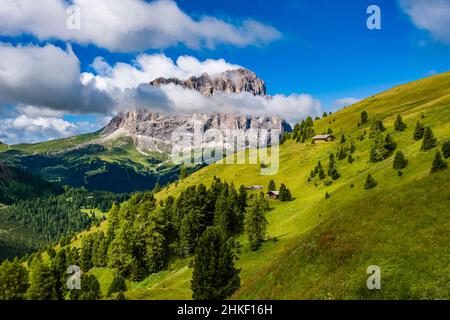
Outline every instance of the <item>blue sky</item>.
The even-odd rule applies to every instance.
[[[161,34],[164,39],[178,38],[172,42],[146,40],[160,37],[158,26],[150,32],[138,30],[132,25],[125,38],[121,35],[109,42],[103,41],[102,36],[85,31],[86,35],[77,36],[52,30],[55,24],[50,24],[44,28],[33,24],[28,16],[18,16],[14,11],[0,10],[0,18],[10,18],[17,26],[2,29],[0,24],[0,42],[14,48],[33,45],[40,48],[51,45],[79,60],[81,71],[94,76],[100,75],[98,67],[92,65],[97,56],[111,69],[119,62],[135,67],[138,55],[162,54],[174,61],[180,56],[191,56],[202,62],[208,59],[218,60],[223,59],[229,64],[242,66],[252,70],[266,82],[269,95],[279,94],[288,97],[293,94],[306,94],[310,96],[302,116],[309,112],[317,112],[319,103],[321,110],[335,110],[342,106],[342,101],[346,102],[367,97],[396,85],[450,70],[450,0],[417,0],[379,1],[352,0],[332,1],[322,0],[240,1],[180,0],[175,3],[183,16],[167,16],[176,25],[186,17],[198,22],[207,17],[228,25],[225,30],[220,23],[206,24],[212,33],[193,28],[184,35],[185,26],[191,26],[189,21],[179,29],[178,34]],[[18,93],[0,92],[0,139],[9,143],[51,139],[100,128],[113,112],[106,111],[108,98],[94,91],[94,98],[79,103],[88,105],[78,108],[75,101],[71,107],[63,108],[61,102],[45,98],[35,105],[32,99],[34,92],[22,97],[18,85]],[[370,4],[377,4],[381,10],[381,30],[369,30],[366,26],[367,15],[366,10]],[[88,95],[84,87],[80,89],[70,81],[67,96]],[[136,37],[138,45],[130,40],[129,49],[118,49],[121,44],[134,37],[133,32],[144,33],[145,38]],[[66,58],[61,56],[60,66],[48,72],[65,72]],[[29,137],[17,133],[30,123]],[[170,1],[159,1],[173,10],[174,3]],[[105,105],[104,109],[90,108],[89,104]],[[257,26],[244,24],[249,20],[256,22]],[[13,121],[22,116],[23,121],[18,124]],[[65,93],[67,89],[59,87],[57,92]],[[58,82],[65,83],[65,78],[55,78]],[[66,48],[69,42],[72,46],[73,52]],[[38,122],[31,117],[45,118]],[[43,83],[41,88],[48,88],[49,84]],[[86,0],[75,0],[81,5]],[[60,55],[50,48],[51,54]],[[43,17],[43,25],[49,20]],[[35,75],[37,71],[32,69],[31,74]],[[424,10],[424,6],[428,6],[431,10]],[[25,58],[36,54],[25,54]],[[287,116],[292,117],[292,109]],[[44,119],[52,119],[48,124]],[[145,0],[132,0],[139,3]]]

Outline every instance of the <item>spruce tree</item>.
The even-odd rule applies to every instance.
[[[425,130],[423,137],[423,140],[421,148],[422,151],[427,151],[433,149],[435,146],[436,148],[437,139],[435,138],[433,133],[431,127],[428,126]]]
[[[395,156],[394,158],[393,165],[393,169],[400,170],[406,168],[408,162],[404,155],[401,151],[398,151]]]
[[[400,114],[398,114],[396,120],[394,124],[394,127],[396,131],[402,131],[406,130],[407,126],[403,121],[403,120]]]
[[[125,278],[117,274],[116,274],[112,282],[109,287],[107,294],[107,297],[110,297],[112,294],[120,292],[124,292],[127,291],[126,283],[125,282]]]
[[[274,181],[275,180],[270,180],[268,187],[268,191],[275,191],[276,189],[276,185]]]
[[[5,260],[0,266],[0,300],[22,300],[26,298],[26,293],[29,285],[28,280],[28,273],[25,267],[21,265],[17,258],[12,262]]]
[[[434,173],[445,169],[448,168],[448,164],[447,163],[442,157],[441,153],[438,151],[435,156],[435,158],[433,162],[431,172]]]
[[[245,230],[247,234],[251,250],[253,251],[257,250],[260,244],[264,241],[267,225],[268,223],[264,215],[266,206],[262,202],[261,204],[261,199],[254,199],[251,204],[248,212],[245,218]]]
[[[424,135],[425,128],[423,124],[419,121],[418,121],[416,125],[413,138],[414,138],[414,140],[418,141],[422,139]]]
[[[368,121],[368,113],[365,111],[364,110],[361,114],[361,124],[366,124]]]
[[[51,300],[57,298],[54,289],[54,279],[52,273],[50,269],[47,265],[43,263],[41,256],[39,254],[34,257],[31,264],[29,276],[30,284],[29,288],[27,292],[27,298],[31,300]]]
[[[375,180],[372,176],[373,175],[369,174],[366,179],[365,185],[364,189],[365,187],[366,190],[371,189],[377,186],[377,182]]]
[[[100,299],[102,295],[99,281],[97,279],[94,275],[83,273],[81,277],[81,290],[71,290],[69,295],[71,300],[96,300]]]
[[[445,141],[443,144],[442,148],[442,152],[445,159],[448,159],[450,156],[450,141]]]
[[[231,248],[230,242],[226,240],[219,229],[212,227],[208,227],[200,238],[197,248],[193,263],[194,268],[191,282],[192,296],[193,300],[222,300],[226,298],[239,288],[240,284],[239,270],[235,267],[235,256]]]
[[[383,147],[386,151],[385,158],[389,156],[395,150],[397,146],[397,144],[393,139],[390,134],[387,134],[384,141]]]

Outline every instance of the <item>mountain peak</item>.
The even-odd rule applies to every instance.
[[[232,93],[249,92],[256,96],[266,96],[266,88],[265,83],[262,79],[258,78],[256,74],[250,70],[243,68],[238,69],[225,71],[217,74],[212,74],[205,73],[200,76],[193,76],[186,80],[182,80],[175,78],[158,78],[150,82],[150,85],[155,86],[161,86],[169,84],[173,84],[181,86],[185,88],[198,91],[205,96],[210,97],[218,93]]]

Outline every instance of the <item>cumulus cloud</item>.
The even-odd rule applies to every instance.
[[[340,109],[354,104],[362,100],[357,98],[351,97],[346,97],[344,98],[338,99],[333,102],[333,109]]]
[[[236,23],[218,19],[212,16],[205,16],[195,19],[184,12],[179,8],[175,1],[169,0],[159,0],[148,2],[141,0],[42,0],[38,1],[24,0],[0,0],[0,34],[9,35],[31,34],[41,40],[56,39],[94,45],[116,52],[132,52],[165,48],[182,44],[190,48],[196,49],[202,47],[212,48],[218,44],[229,44],[241,47],[252,45],[263,45],[271,42],[281,37],[280,32],[271,26],[249,19]],[[79,8],[81,26],[80,30],[67,28],[67,19],[73,17],[68,14],[68,9],[72,4]]]
[[[191,76],[198,76],[205,72],[214,74],[229,70],[241,68],[237,65],[232,65],[223,60],[208,60],[201,62],[192,57],[179,57],[175,63],[164,55],[140,55],[134,65],[119,63],[114,66],[109,65],[101,58],[97,58],[94,67],[98,74],[86,73],[82,74],[82,82],[91,84],[103,92],[107,93],[115,99],[117,110],[127,110],[137,108],[147,108],[156,111],[178,113],[207,112],[229,112],[261,116],[279,116],[294,124],[299,120],[309,115],[321,115],[321,103],[310,95],[304,94],[294,94],[289,96],[277,95],[270,97],[255,96],[250,93],[244,92],[237,94],[217,94],[212,97],[206,97],[196,91],[172,84],[165,85],[160,87],[154,87],[144,84],[158,77],[175,77],[181,79],[185,79]]]
[[[69,46],[67,52],[52,45],[47,45],[43,47],[33,46],[13,46],[6,44],[0,44],[0,104],[27,104],[75,113],[97,112],[102,113],[108,112],[112,104],[111,98],[106,94],[100,91],[89,83],[82,84],[80,80],[80,68],[78,59]]]
[[[71,122],[64,120],[61,113],[55,111],[50,109],[44,109],[33,106],[18,106],[16,109],[16,116],[0,119],[0,140],[5,143],[11,144],[20,143],[32,143],[49,140],[64,138],[78,134],[91,132],[100,129],[97,124],[87,121]]]
[[[144,83],[148,83],[153,80],[160,77],[171,78],[186,79],[193,76],[199,76],[205,73],[212,75],[220,73],[229,70],[235,70],[241,66],[228,63],[223,59],[214,60],[209,59],[202,62],[195,58],[190,56],[180,56],[175,62],[166,56],[161,54],[147,55],[149,54],[142,54],[137,57],[133,64],[122,63],[118,63],[114,66],[109,65],[102,57],[97,57],[93,63],[92,66],[96,74],[90,73],[82,73],[82,82],[86,84],[94,79],[96,87],[106,90],[114,88],[123,89],[135,88]]]
[[[447,0],[400,0],[400,6],[410,17],[415,26],[420,29],[427,30],[434,38],[447,44],[450,44],[450,29],[449,25],[450,17],[450,2]]]
[[[272,116],[279,116],[287,120],[292,124],[309,115],[321,115],[321,103],[308,94],[278,95],[271,97],[254,96],[245,92],[238,94],[218,94],[211,98],[205,97],[198,92],[171,84],[160,87],[151,87],[148,82],[159,77],[174,77],[184,79],[204,73],[214,74],[241,67],[227,62],[222,59],[201,61],[193,57],[183,56],[174,61],[163,55],[139,55],[132,64],[120,63],[111,66],[102,58],[96,58],[92,65],[94,72],[80,74],[79,61],[69,46],[66,51],[52,45],[47,45],[43,47],[0,45],[0,109],[7,109],[6,105],[18,105],[17,109],[18,115],[3,117],[1,124],[3,128],[1,136],[9,141],[16,141],[19,134],[23,133],[26,141],[40,140],[44,136],[51,138],[63,137],[80,132],[80,123],[75,126],[61,117],[65,114],[95,114],[112,115],[119,111],[142,108],[163,112],[182,113],[237,112],[251,115]]]

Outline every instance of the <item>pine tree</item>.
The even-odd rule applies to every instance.
[[[368,121],[368,113],[365,111],[364,110],[361,114],[361,124],[366,124]]]
[[[445,159],[448,159],[450,156],[450,141],[445,141],[443,144],[442,148],[442,152]]]
[[[414,140],[418,141],[422,139],[424,135],[425,128],[423,124],[419,121],[418,121],[416,125],[413,138],[414,138]]]
[[[406,130],[407,126],[403,121],[403,120],[400,114],[398,114],[396,120],[394,124],[394,127],[396,131],[402,131]]]
[[[328,116],[327,112],[324,112],[322,116],[324,118],[326,118]]]
[[[397,145],[397,144],[393,139],[390,134],[387,134],[384,141],[383,147],[386,151],[385,158],[391,154],[396,149]]]
[[[97,279],[94,275],[83,273],[81,277],[81,290],[71,290],[69,295],[71,300],[96,300],[100,299],[102,295],[99,281]]]
[[[245,230],[247,234],[251,250],[253,251],[257,250],[260,244],[264,241],[265,237],[266,230],[268,222],[267,221],[264,214],[266,210],[264,209],[266,208],[265,204],[261,203],[261,199],[254,199],[251,204],[248,212],[245,218]]]
[[[279,199],[284,202],[285,201],[292,201],[292,195],[290,189],[288,188],[283,184],[280,187],[280,192]]]
[[[235,256],[231,248],[230,242],[225,239],[218,228],[208,227],[200,239],[197,248],[195,257],[193,263],[194,268],[191,282],[192,296],[193,300],[223,300],[239,288],[240,284],[239,270],[235,267]]]
[[[127,291],[126,283],[125,282],[125,278],[117,274],[114,277],[114,278],[110,285],[107,293],[107,297],[110,297],[112,294],[120,292],[124,292]]]
[[[365,187],[364,187],[367,191],[367,189],[371,189],[377,186],[377,182],[375,180],[370,173],[367,177],[365,184]]]
[[[423,140],[421,148],[422,151],[427,151],[433,149],[435,146],[436,148],[437,139],[435,138],[433,133],[431,127],[428,126],[425,130],[423,137]]]
[[[343,144],[346,142],[346,138],[344,134],[342,134],[341,138],[340,143]]]
[[[268,191],[275,191],[276,189],[276,185],[274,181],[275,180],[270,180],[268,187]]]
[[[393,165],[393,169],[400,170],[406,168],[408,162],[404,155],[401,151],[398,151],[395,156],[394,158]]]
[[[0,300],[22,300],[26,298],[26,294],[28,287],[28,273],[25,267],[21,265],[17,258],[12,262],[5,260],[0,266]]]
[[[433,162],[431,172],[434,173],[445,169],[448,168],[448,164],[447,163],[442,157],[441,153],[438,151],[435,156],[435,158]]]
[[[57,298],[54,289],[54,279],[51,271],[49,267],[43,263],[41,256],[39,254],[34,257],[31,263],[29,277],[30,281],[30,285],[27,294],[27,298],[31,300],[51,300]]]

